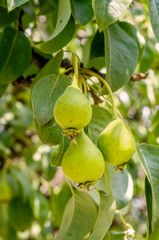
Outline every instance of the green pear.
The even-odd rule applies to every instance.
[[[103,174],[105,168],[105,164],[103,156],[99,149],[96,146],[83,131],[70,143],[69,147],[66,151],[63,157],[62,162],[62,167],[63,171],[68,178],[74,182],[79,183],[93,182],[98,181]]]
[[[64,129],[80,129],[84,127],[88,124],[91,119],[92,115],[92,109],[90,104],[88,100],[77,86],[72,84],[73,85],[68,86],[65,91],[58,99],[55,104],[54,111],[54,116],[57,123]]]
[[[98,148],[100,149],[104,156],[106,162],[110,164],[119,166],[129,161],[133,154],[135,150],[135,142],[133,137],[129,130],[127,128],[123,121],[119,118],[116,118],[118,119],[112,121],[104,130],[100,135],[98,141]]]

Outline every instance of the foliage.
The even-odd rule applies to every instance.
[[[68,0],[0,0],[0,214],[0,239],[11,240],[22,239],[91,240],[119,240],[132,239],[151,240],[158,239],[159,227],[159,192],[158,188],[159,178],[159,80],[159,5],[157,0]],[[105,163],[105,171],[99,181],[91,182],[73,183],[64,175],[61,167],[63,157],[71,142],[76,146],[76,138],[82,129],[62,129],[55,120],[54,107],[57,100],[74,81],[83,95],[87,97],[92,108],[92,117],[88,125],[84,126],[84,132],[96,146],[101,133],[115,118],[119,117],[136,142],[136,150],[131,159],[127,159],[128,166],[124,164],[117,166],[113,166]],[[87,155],[91,150],[85,147]],[[82,177],[83,171],[77,171]]]

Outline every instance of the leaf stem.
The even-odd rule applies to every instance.
[[[82,68],[80,69],[81,73],[85,73],[86,74],[97,77],[103,84],[106,88],[108,92],[110,95],[111,100],[112,104],[112,118],[115,119],[116,119],[118,115],[117,114],[117,110],[114,99],[112,91],[108,84],[100,75],[89,69],[86,69]]]
[[[71,184],[69,180],[67,178],[67,182],[70,188],[72,195],[73,197],[74,193],[74,192]]]

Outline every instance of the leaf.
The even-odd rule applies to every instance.
[[[100,203],[99,207],[98,216],[94,229],[90,238],[90,240],[103,240],[103,239],[105,235],[109,229],[112,223],[115,213],[116,206],[115,203],[114,199],[112,195],[107,195],[104,193],[105,192],[99,191],[100,199]]]
[[[125,233],[124,232],[120,232],[110,231],[110,233],[109,231],[103,240],[125,240],[123,239],[127,240],[129,239],[125,238]]]
[[[55,148],[53,150],[51,157],[51,166],[53,167],[57,166],[61,166],[62,159],[64,154],[68,147],[70,143],[70,141],[69,141],[67,136],[63,137],[65,136],[62,136],[61,143]]]
[[[8,10],[11,11],[16,8],[20,6],[29,1],[30,0],[7,0],[7,2]]]
[[[67,86],[70,85],[71,81],[70,80],[66,75],[61,75],[53,74],[45,77],[39,80],[34,86],[32,92],[32,96],[31,98],[33,110],[35,117],[39,125],[39,127],[47,123],[53,117],[53,113],[54,105],[59,96],[63,93]]]
[[[133,194],[133,181],[131,176],[125,168],[123,172],[124,173],[118,172],[113,173],[113,167],[109,165],[110,181],[111,186],[112,194],[116,202],[116,206],[118,210],[119,209],[123,208],[131,201]]]
[[[96,18],[97,23],[101,32],[103,30],[111,24],[118,20],[128,8],[132,1],[133,0],[97,0],[93,0],[93,5]]]
[[[70,200],[69,200],[65,209],[63,217],[59,231],[56,240],[81,240],[86,234],[90,232],[94,225],[97,217],[97,211],[96,206],[91,197],[86,192],[80,191],[75,190],[73,195]]]
[[[12,82],[25,72],[28,67],[30,63],[31,53],[31,47],[29,42],[26,36],[21,32],[17,31],[14,29],[10,27],[6,27],[3,32],[1,39],[0,46],[0,53],[1,51],[0,58],[0,84],[4,84]]]
[[[105,56],[104,47],[104,36],[103,32],[100,33],[98,29],[97,31],[93,38],[91,45],[90,55],[90,59],[96,58],[103,57]]]
[[[41,51],[47,53],[52,53],[56,52],[60,50],[70,42],[70,41],[73,37],[75,30],[75,24],[73,18],[70,18],[70,19],[65,28],[57,35],[54,38],[42,43],[35,45],[35,47],[39,49]]]
[[[120,88],[127,82],[130,80],[132,74],[136,67],[138,60],[139,52],[137,39],[136,34],[136,29],[131,25],[125,22],[119,22],[110,26],[106,29],[104,30],[105,40],[105,47],[106,65],[107,71],[106,80],[114,92]],[[119,64],[120,62],[120,66],[119,68]]]
[[[63,51],[60,51],[55,57],[51,58],[39,72],[34,79],[34,82],[36,82],[40,79],[48,75],[53,74],[58,74],[59,72],[59,70],[61,63],[63,55]]]
[[[93,105],[92,108],[92,118],[89,124],[89,136],[94,143],[97,144],[97,141],[100,134],[111,121],[112,119],[111,114],[104,108],[100,107],[96,105]]]
[[[159,229],[156,230],[156,231],[152,233],[148,239],[149,240],[158,240],[159,233]]]
[[[146,176],[145,181],[145,195],[146,199],[147,213],[147,235],[149,236],[152,232],[152,224],[151,226],[152,220],[152,193],[151,186]]]
[[[151,186],[152,194],[152,223],[151,221],[152,228],[152,232],[153,232],[159,228],[159,185],[159,178],[158,174],[159,170],[159,161],[158,163],[159,155],[159,147],[154,145],[140,145],[138,152],[139,159],[145,172],[149,182]]]
[[[0,86],[0,98],[4,95],[8,87],[8,84],[4,84]]]
[[[61,143],[62,141],[62,129],[56,122],[54,118],[51,118],[47,123],[40,127],[39,127],[37,122],[35,118],[34,121],[36,132],[39,138],[43,144],[52,145],[56,145]]]
[[[14,21],[17,17],[17,10],[15,10],[9,13],[8,12],[7,8],[0,7],[0,26],[3,26],[8,24]]]
[[[85,25],[90,22],[94,15],[93,11],[92,4],[91,0],[86,0],[88,1],[82,0],[71,0],[72,12],[72,14],[74,18],[78,25],[79,24]]]
[[[71,14],[71,5],[69,0],[58,0],[58,9],[57,20],[55,28],[53,33],[51,37],[52,39],[54,38],[64,29],[68,22]]]
[[[159,41],[159,4],[158,0],[148,0],[148,4],[150,17],[152,27],[155,35],[158,41]]]
[[[13,228],[17,231],[23,231],[30,228],[31,225],[33,220],[33,214],[29,201],[24,202],[22,198],[20,197],[14,197],[9,203],[8,208],[8,212],[9,222]]]
[[[1,0],[0,2],[0,6],[6,8],[7,8],[7,4],[6,0]]]

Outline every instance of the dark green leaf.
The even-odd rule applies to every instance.
[[[113,91],[115,91],[122,87],[124,84],[130,80],[132,74],[136,67],[138,60],[139,52],[136,34],[136,29],[131,25],[125,22],[121,22],[120,24],[119,22],[110,26],[104,30],[105,38],[106,66],[107,70],[107,74],[106,79]],[[120,62],[120,66],[119,68],[119,64]]]
[[[45,77],[39,80],[34,86],[32,92],[32,105],[34,114],[39,126],[46,124],[49,120],[53,118],[53,113],[54,105],[59,96],[63,93],[66,88],[71,82],[69,78],[65,75],[59,75],[53,74]]]
[[[8,87],[8,84],[2,84],[4,85],[0,85],[0,98],[4,95]]]
[[[56,240],[81,240],[86,234],[90,232],[94,225],[97,217],[97,210],[95,204],[90,196],[86,192],[80,191],[75,190],[74,194],[73,195],[69,201],[64,212],[63,218],[61,224]]]
[[[23,231],[29,228],[30,228],[31,225],[33,220],[33,214],[29,201],[24,202],[22,198],[20,197],[15,197],[17,198],[13,198],[9,203],[8,209],[9,221],[12,227],[17,231]]]
[[[35,47],[42,51],[42,52],[49,53],[53,53],[58,51],[69,43],[73,36],[75,31],[75,24],[73,18],[70,18],[69,22],[67,24],[63,30],[57,35],[51,39],[46,42],[35,45]]]
[[[63,137],[65,136],[62,136],[61,143],[55,148],[53,150],[51,157],[51,166],[61,166],[62,159],[64,154],[68,147],[70,143],[70,141],[69,141],[67,136]]]
[[[121,172],[117,172],[113,173],[113,167],[109,165],[110,178],[110,182],[112,191],[112,194],[116,202],[117,209],[119,209],[123,208],[131,201],[133,194],[133,183],[131,175],[130,175],[126,169],[124,169],[123,173]]]
[[[17,15],[17,10],[15,10],[10,13],[9,14],[7,8],[0,7],[0,26],[3,26],[8,24],[12,22],[16,19]]]
[[[141,145],[138,150],[138,153],[139,159],[142,165],[147,176],[149,182],[151,186],[152,194],[152,219],[151,223],[152,227],[152,232],[157,230],[159,227],[159,184],[159,179],[158,175],[159,169],[159,160],[158,162],[159,156],[159,147],[154,145]]]
[[[16,8],[20,6],[29,1],[30,0],[7,0],[7,2],[8,10],[11,11]]]
[[[132,1],[133,0],[97,0],[93,0],[93,5],[96,18],[96,20],[100,30],[103,30],[108,26],[120,18],[123,14],[128,8]]]
[[[147,221],[148,231],[147,235],[149,236],[152,232],[152,224],[151,226],[152,222],[152,193],[151,186],[146,176],[145,181],[145,195],[146,199],[147,211]]]
[[[158,0],[148,0],[149,11],[150,15],[151,24],[155,35],[158,41],[159,41],[159,5]]]
[[[100,34],[98,29],[94,37],[93,38],[91,45],[90,55],[90,59],[101,57],[104,57],[105,56],[104,49],[104,35],[102,31]]]
[[[114,199],[112,195],[107,195],[103,192],[99,191],[100,197],[100,203],[99,207],[98,216],[94,229],[90,238],[90,240],[103,240],[103,239],[105,235],[109,229],[112,223],[114,216],[116,207]]]
[[[58,74],[59,72],[60,65],[62,60],[63,55],[63,51],[60,51],[56,56],[49,60],[50,61],[45,64],[45,65],[36,76],[34,80],[34,82],[35,82],[44,77],[51,74]]]
[[[82,0],[71,0],[72,10],[73,17],[74,17],[76,22],[79,24],[85,25],[90,22],[93,17],[94,13],[93,14],[92,1],[90,0],[86,0],[88,1]]]
[[[14,29],[10,27],[6,27],[3,32],[3,33],[0,44],[0,53],[1,51],[0,58],[0,84],[3,84],[11,82],[17,78],[22,74],[25,72],[29,65],[31,56],[31,47],[29,42],[26,36],[21,32],[17,31]]]
[[[7,0],[1,0],[0,2],[0,6],[6,8],[7,8]]]
[[[40,13],[39,11],[38,15],[45,15],[51,12],[55,12],[54,13],[57,11],[58,7],[58,1],[56,0],[45,0],[45,1],[43,0],[39,0],[40,8]],[[56,17],[57,19],[57,16]]]
[[[34,119],[34,123],[36,130],[37,134],[39,138],[43,144],[52,145],[56,145],[61,143],[62,141],[62,130],[60,126],[55,122],[54,117],[47,122],[47,123],[40,127],[39,126],[36,120],[37,119]]]
[[[97,141],[100,134],[111,121],[112,119],[111,114],[104,108],[100,107],[96,105],[95,105],[93,106],[92,107],[92,118],[89,124],[89,130],[88,132],[91,139],[96,145],[97,143]]]

